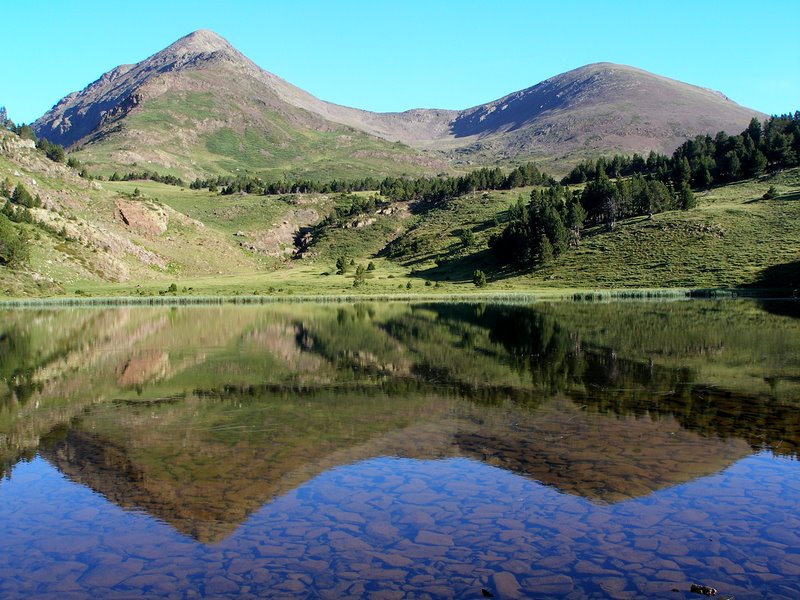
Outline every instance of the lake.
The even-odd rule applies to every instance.
[[[714,587],[722,598],[799,598],[800,585],[800,311],[794,302],[692,300],[661,302],[495,304],[437,303],[290,304],[1,310],[0,322],[0,598],[287,598],[304,597],[447,598],[699,598],[692,585]]]

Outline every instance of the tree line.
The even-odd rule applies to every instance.
[[[627,177],[638,174],[652,177],[679,190],[684,183],[696,188],[706,188],[714,184],[735,181],[760,175],[767,171],[791,167],[800,164],[800,110],[793,113],[770,117],[763,124],[754,117],[747,128],[738,135],[731,136],[719,131],[715,136],[701,135],[684,142],[670,157],[652,152],[645,158],[638,154],[629,157],[618,155],[580,162],[562,181],[563,184],[576,184],[594,180],[600,172],[611,178]]]
[[[132,171],[126,174],[121,175],[116,171],[109,177],[109,181],[136,181],[149,180],[170,185],[184,187],[184,181],[179,177],[168,174],[160,174],[154,171],[144,170],[138,172]]]
[[[532,162],[517,167],[505,175],[500,168],[483,168],[475,170],[465,175],[452,177],[386,178],[382,181],[378,189],[382,196],[398,201],[413,201],[434,204],[474,192],[502,189],[510,189],[533,185],[547,185],[556,182],[553,178],[539,170]]]
[[[562,180],[561,185],[552,185],[545,190],[534,190],[527,205],[522,198],[508,209],[506,227],[490,238],[489,245],[502,264],[542,266],[572,246],[578,246],[583,227],[604,224],[610,231],[619,219],[677,209],[687,210],[697,206],[692,188],[707,188],[713,185],[758,176],[766,171],[791,167],[800,163],[800,110],[791,115],[772,116],[762,124],[755,117],[741,134],[734,136],[721,132],[714,136],[698,136],[683,143],[670,157],[652,152],[645,158],[640,155],[605,157],[581,162]],[[573,192],[565,185],[587,183],[581,192]]]
[[[241,193],[265,195],[280,195],[298,193],[345,193],[378,190],[382,196],[397,201],[410,201],[436,203],[477,191],[485,191],[499,189],[510,189],[532,185],[545,185],[556,182],[553,178],[542,172],[532,162],[516,167],[506,174],[499,168],[482,168],[461,176],[418,177],[387,177],[381,180],[371,177],[348,180],[317,181],[309,179],[287,180],[268,182],[253,176],[220,176],[204,179],[198,178],[189,184],[191,189],[206,189],[226,195]]]
[[[348,180],[315,181],[311,179],[283,180],[268,182],[256,176],[218,176],[214,178],[196,179],[188,186],[195,190],[206,189],[213,193],[218,192],[225,196],[240,193],[263,195],[280,195],[302,193],[348,193],[358,191],[376,190],[381,183],[378,179],[370,177]]]

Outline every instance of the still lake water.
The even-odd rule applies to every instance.
[[[436,304],[281,305],[0,311],[0,598],[86,598],[439,597],[693,598],[691,584],[713,586],[722,598],[799,598],[800,594],[800,315],[796,303],[695,302],[498,305]]]

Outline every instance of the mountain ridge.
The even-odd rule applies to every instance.
[[[533,86],[464,110],[418,108],[400,112],[379,113],[326,102],[261,68],[217,34],[209,30],[197,30],[137,64],[116,67],[79,92],[68,95],[33,124],[37,135],[76,150],[95,146],[86,158],[123,166],[142,161],[191,174],[194,154],[211,152],[200,171],[232,172],[237,153],[235,139],[250,134],[247,169],[304,172],[309,158],[331,171],[336,149],[345,144],[347,157],[357,159],[345,167],[373,175],[402,164],[406,169],[429,172],[472,164],[485,164],[536,158],[574,160],[599,153],[670,152],[688,137],[724,130],[734,134],[744,128],[752,117],[763,118],[763,113],[737,105],[722,93],[659,76],[637,68],[605,62],[593,63],[549,78]],[[183,93],[206,93],[214,109],[204,116]],[[144,114],[152,126],[149,131],[125,118],[132,113]],[[222,151],[212,138],[221,130],[232,130]],[[153,99],[170,98],[166,110]],[[174,147],[183,148],[181,156],[168,156]],[[112,147],[114,139],[118,147],[106,153],[101,146]],[[292,155],[282,161],[274,158],[275,154]],[[399,150],[397,142],[411,147]]]

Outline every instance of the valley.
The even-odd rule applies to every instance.
[[[599,291],[733,289],[796,290],[799,233],[787,224],[798,221],[800,174],[794,158],[797,126],[790,114],[762,133],[761,113],[736,105],[721,94],[624,66],[600,62],[558,76],[488,104],[461,111],[422,109],[398,113],[372,113],[324,102],[255,65],[216,33],[201,29],[141,62],[112,70],[80,92],[67,96],[31,126],[11,126],[0,131],[0,178],[6,192],[9,248],[26,247],[16,258],[9,254],[0,270],[0,293],[7,297],[172,296],[238,295],[273,296],[536,293],[560,297]],[[592,184],[581,170],[607,156],[608,200],[616,202],[633,164],[651,181],[665,181],[656,209],[616,210],[612,221],[587,212],[553,248],[524,261],[509,262],[493,246],[536,195],[559,189],[591,210],[584,189]],[[694,155],[682,176],[664,153],[704,138],[722,158]],[[676,210],[679,195],[691,195],[691,210]],[[13,200],[18,186],[29,192],[30,202]],[[552,188],[560,175],[567,188]]]

